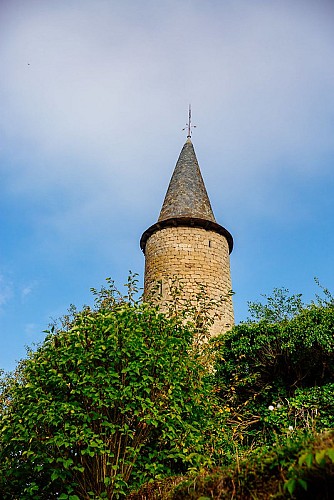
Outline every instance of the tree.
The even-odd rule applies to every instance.
[[[200,362],[200,353],[193,345],[195,329],[190,323],[185,324],[179,316],[169,318],[156,308],[133,300],[133,281],[129,281],[129,293],[127,297],[120,296],[109,279],[108,286],[95,293],[95,308],[85,307],[80,313],[74,309],[64,318],[60,327],[53,326],[47,333],[46,339],[36,351],[30,351],[13,376],[4,378],[1,396],[0,439],[0,494],[3,499],[84,499],[117,498],[125,494],[129,489],[153,478],[184,471],[189,467],[208,462],[214,434],[213,394],[205,370]]]
[[[265,303],[259,302],[248,302],[248,306],[250,315],[249,322],[257,323],[261,321],[268,323],[275,323],[289,320],[298,315],[302,311],[305,306],[302,300],[302,294],[289,295],[289,290],[282,288],[275,288],[273,291],[271,296],[264,294],[262,296],[266,301]]]
[[[278,310],[276,316],[281,317],[281,321],[272,322],[267,320],[267,311],[258,323],[250,322],[239,325],[216,341],[218,352],[216,368],[216,378],[222,406],[228,414],[228,421],[236,442],[245,446],[271,445],[279,435],[289,435],[298,430],[323,430],[334,426],[334,307],[333,300],[302,307],[290,320],[285,316],[287,312],[286,305],[296,304],[295,296],[290,300],[283,300],[283,310]],[[300,295],[296,297],[298,307]]]

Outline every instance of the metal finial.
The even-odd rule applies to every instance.
[[[191,122],[191,106],[189,103],[189,108],[188,123],[185,125],[187,126],[182,129],[185,130],[187,129],[187,138],[191,138],[192,133],[192,129],[197,127],[195,126],[197,125],[192,125]]]

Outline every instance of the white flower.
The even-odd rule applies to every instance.
[[[279,403],[278,402],[277,407],[278,409],[282,407],[283,406]]]
[[[271,405],[267,408],[271,411],[273,411],[274,410],[274,406],[272,405]]]
[[[289,431],[292,431],[293,430],[293,426],[290,425],[288,428]]]

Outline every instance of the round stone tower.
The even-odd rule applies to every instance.
[[[166,309],[171,298],[171,285],[176,279],[182,290],[182,298],[194,302],[197,294],[204,290],[208,301],[214,303],[214,321],[210,329],[212,336],[221,333],[229,329],[235,323],[231,295],[231,281],[229,256],[233,247],[233,238],[227,230],[216,222],[190,137],[189,136],[181,151],[168,188],[158,221],[144,232],[141,238],[140,245],[145,255],[144,297],[148,297],[153,291],[159,294],[162,307]]]

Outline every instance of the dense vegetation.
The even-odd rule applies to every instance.
[[[303,305],[300,295],[289,297],[286,291],[278,290],[263,304],[250,304],[251,319],[208,343],[202,342],[210,315],[202,293],[197,310],[194,306],[186,314],[172,305],[169,314],[160,314],[159,308],[134,300],[134,280],[129,280],[127,296],[120,296],[109,279],[108,286],[95,293],[95,306],[78,311],[73,308],[60,324],[50,328],[43,344],[20,363],[15,373],[3,376],[1,393],[0,438],[0,497],[5,499],[93,499],[129,497],[135,499],[172,498],[176,499],[239,498],[329,498],[334,479],[334,301],[326,289],[324,299],[308,306]]]
[[[308,306],[302,303],[301,295],[289,296],[287,290],[276,289],[271,297],[266,297],[265,303],[253,303],[249,305],[252,316],[248,321],[235,327],[229,332],[213,340],[209,345],[215,363],[211,381],[218,398],[217,410],[222,418],[222,443],[220,466],[180,478],[145,486],[136,494],[131,495],[133,499],[171,498],[175,500],[188,499],[264,499],[275,498],[332,499],[334,483],[334,301],[328,290],[324,289],[324,300],[317,297],[317,301]]]
[[[195,342],[196,330],[191,324],[183,326],[181,316],[166,317],[156,308],[133,300],[133,283],[130,279],[128,297],[119,296],[111,283],[99,292],[95,291],[96,299],[94,308],[85,307],[81,313],[72,308],[71,314],[64,318],[59,328],[54,326],[47,333],[45,341],[35,352],[31,351],[13,375],[4,378],[1,398],[0,439],[0,497],[6,499],[68,499],[111,498],[124,495],[129,489],[153,478],[183,473],[189,469],[211,464],[211,450],[215,448],[217,420],[214,410],[214,396],[205,368],[198,361],[200,354]]]

